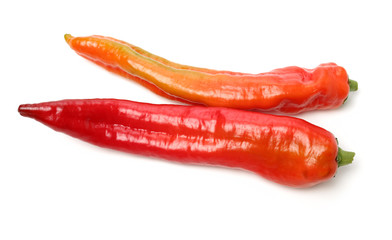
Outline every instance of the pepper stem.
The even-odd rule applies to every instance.
[[[348,79],[349,87],[350,87],[350,91],[357,91],[358,89],[358,82],[354,80],[350,79]]]
[[[345,151],[339,147],[338,149],[338,153],[337,158],[338,167],[344,166],[352,163],[354,159],[355,153],[353,152]]]

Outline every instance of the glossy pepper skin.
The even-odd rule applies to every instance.
[[[277,116],[228,108],[214,107],[170,105],[159,105],[112,99],[88,99],[86,100],[66,100],[33,104],[20,105],[18,109],[21,115],[32,118],[56,130],[99,146],[142,155],[160,158],[183,163],[213,165],[249,170],[277,183],[294,187],[308,187],[327,180],[334,176],[338,166],[352,163],[353,153],[344,151],[338,148],[336,139],[330,132],[300,119],[284,116]]]
[[[80,55],[111,71],[134,80],[156,93],[170,99],[202,105],[236,108],[241,109],[258,109],[269,112],[296,113],[319,109],[332,109],[341,106],[347,98],[350,90],[357,90],[357,82],[349,80],[345,69],[333,63],[322,64],[314,69],[306,69],[298,67],[289,67],[277,69],[266,73],[252,74],[223,71],[187,66],[171,62],[128,43],[112,38],[100,36],[76,37],[66,34],[65,38],[70,47]]]

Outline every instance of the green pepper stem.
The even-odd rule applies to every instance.
[[[353,152],[345,151],[339,147],[338,149],[338,153],[337,157],[338,167],[344,166],[352,163],[354,159],[355,153]]]
[[[354,80],[348,79],[349,87],[350,87],[350,91],[357,91],[358,89],[358,82]]]

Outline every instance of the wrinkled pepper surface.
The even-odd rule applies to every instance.
[[[229,108],[215,107],[168,105],[159,105],[112,99],[88,99],[86,100],[66,100],[33,104],[24,104],[19,106],[19,111],[21,115],[32,118],[58,131],[99,146],[142,155],[160,158],[182,163],[222,166],[249,170],[277,183],[294,187],[308,187],[330,179],[334,176],[338,167],[351,163],[355,153],[344,151],[338,147],[335,137],[328,131],[300,119],[286,116],[278,116]]]
[[[344,68],[333,63],[322,64],[312,70],[298,67],[289,67],[277,69],[265,73],[253,74],[207,69],[178,64],[157,56],[131,44],[113,38],[101,36],[76,37],[66,34],[65,39],[69,46],[80,55],[111,71],[134,80],[161,96],[174,100],[201,105],[225,107],[244,109],[257,109],[268,112],[295,113],[320,109],[332,109],[341,106],[347,98],[350,90],[357,91],[357,82],[350,80]]]

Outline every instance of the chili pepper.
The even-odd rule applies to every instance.
[[[285,116],[278,116],[229,108],[215,107],[168,105],[157,105],[124,100],[108,99],[89,99],[85,100],[66,100],[33,104],[20,105],[18,110],[21,115],[32,118],[56,130],[99,146],[147,156],[155,157],[183,163],[213,165],[244,169],[254,172],[268,179],[281,184],[296,187],[308,187],[327,180],[334,176],[338,166],[342,166],[352,162],[355,153],[344,151],[338,147],[335,137],[329,132],[301,119]]]
[[[339,107],[347,98],[350,90],[355,91],[358,86],[356,81],[350,80],[344,68],[332,63],[322,64],[313,69],[306,69],[298,67],[289,67],[277,69],[265,73],[251,74],[192,67],[171,62],[128,43],[112,38],[100,36],[76,37],[66,34],[65,38],[70,47],[80,55],[112,71],[135,80],[159,95],[172,99],[209,106],[215,106],[245,109],[259,109],[265,111],[270,111],[286,113],[296,113],[319,109],[331,109]]]

